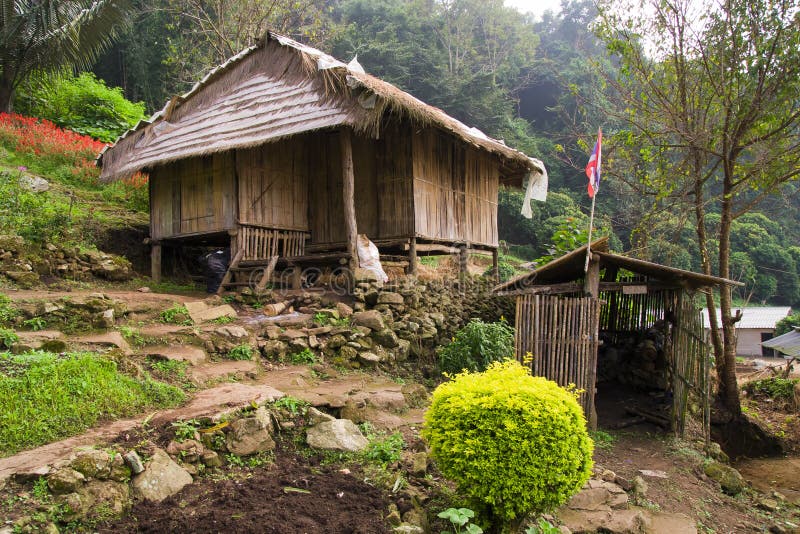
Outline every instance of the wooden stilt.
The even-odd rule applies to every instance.
[[[468,257],[467,246],[462,244],[459,248],[459,273],[463,276],[467,274]]]
[[[492,272],[492,276],[496,284],[500,282],[499,263],[499,249],[495,248],[492,252],[492,266],[493,264]]]
[[[584,286],[584,291],[589,294],[594,298],[599,298],[600,270],[599,256],[593,256],[588,263],[588,268],[586,271]]]
[[[154,284],[157,284],[161,282],[162,268],[162,247],[160,243],[156,242],[151,242],[151,277]]]
[[[418,272],[417,263],[417,248],[416,237],[412,237],[409,244],[409,259],[408,274],[415,276],[417,276]]]
[[[354,194],[354,174],[352,148],[352,134],[349,129],[345,128],[340,131],[342,160],[343,202],[346,236],[346,246],[349,257],[349,267],[352,277],[358,265],[357,248],[357,227]]]

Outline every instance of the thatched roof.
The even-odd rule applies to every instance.
[[[506,172],[521,175],[532,170],[542,171],[542,163],[470,127],[390,84],[365,73],[357,64],[347,65],[320,51],[283,36],[269,32],[261,44],[244,50],[210,72],[188,92],[171,100],[147,121],[142,121],[99,155],[98,164],[102,166],[101,180],[108,181],[123,178],[141,170],[181,159],[230,150],[255,146],[308,131],[345,126],[372,137],[379,137],[382,121],[386,115],[409,119],[420,125],[437,127],[454,135],[464,142],[497,155],[503,161]]]
[[[742,286],[740,282],[650,262],[609,252],[607,236],[594,241],[591,245],[591,254],[599,258],[600,268],[613,267],[630,271],[653,279],[691,289],[696,289],[726,285],[731,286]],[[548,263],[529,273],[522,274],[495,287],[494,292],[500,294],[513,294],[522,293],[536,286],[573,282],[583,278],[587,246],[584,245]]]

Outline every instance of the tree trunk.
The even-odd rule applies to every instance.
[[[720,291],[720,303],[724,352],[723,357],[716,362],[719,387],[718,395],[721,405],[734,418],[741,416],[741,408],[737,381],[735,373],[736,345],[735,323],[739,320],[739,316],[733,317],[731,313],[732,299],[731,286],[721,286]],[[719,233],[719,276],[726,278],[730,278],[730,236],[732,221],[732,178],[733,173],[729,162],[725,164],[723,193],[721,205],[721,214]]]
[[[0,112],[4,112],[9,113],[13,111],[13,105],[14,87],[11,80],[7,80],[5,76],[0,76]]]

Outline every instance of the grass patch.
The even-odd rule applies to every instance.
[[[79,433],[91,427],[101,420],[130,416],[149,408],[176,406],[186,399],[181,389],[153,380],[148,376],[143,379],[136,379],[119,373],[115,362],[99,355],[87,352],[59,355],[43,352],[34,352],[22,355],[0,353],[0,456],[7,456],[25,448],[37,446]]]
[[[228,352],[226,356],[227,359],[236,360],[241,361],[252,360],[253,352],[252,347],[247,344],[242,344],[235,347]]]
[[[593,431],[590,431],[589,434],[594,443],[596,449],[609,450],[613,448],[614,444],[617,440],[617,437],[605,431],[601,430],[597,430]]]

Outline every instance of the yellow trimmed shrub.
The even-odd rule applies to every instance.
[[[492,516],[506,525],[534,513],[542,513],[558,507],[582,487],[589,478],[592,466],[593,443],[587,433],[584,415],[573,394],[544,378],[534,377],[518,362],[510,360],[491,364],[484,373],[462,373],[437,388],[433,394],[432,405],[426,414],[422,435],[430,446],[432,456],[441,472],[458,484],[460,490],[491,510]]]

